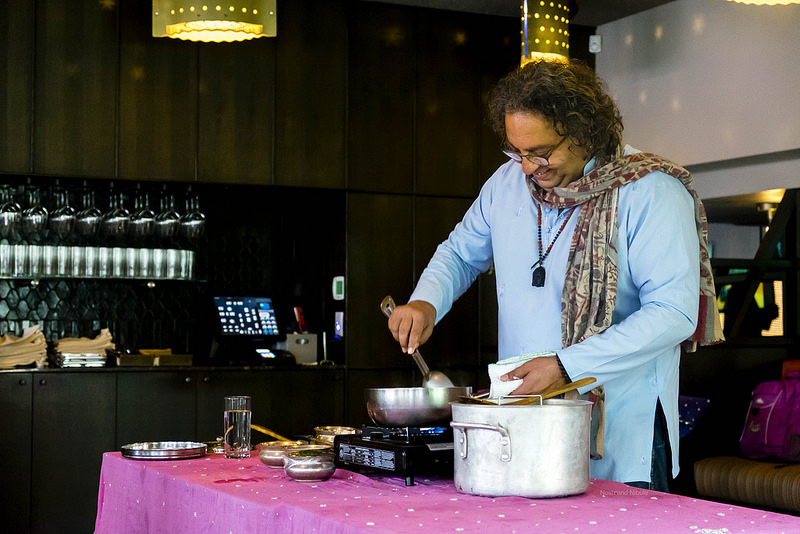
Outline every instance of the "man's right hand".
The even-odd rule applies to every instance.
[[[425,301],[412,301],[405,305],[398,306],[393,312],[388,321],[388,326],[395,340],[399,342],[404,353],[413,354],[419,346],[425,343],[432,333],[435,324],[436,310],[434,306]]]

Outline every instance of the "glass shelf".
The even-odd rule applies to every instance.
[[[154,248],[35,245],[18,245],[0,244],[0,278],[5,279],[35,280],[50,279],[122,279],[151,281],[176,280],[190,281],[194,280],[195,252],[190,250]]]

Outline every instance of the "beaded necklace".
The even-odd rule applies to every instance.
[[[575,208],[570,209],[569,213],[551,242],[543,254],[542,233],[542,213],[540,205],[537,202],[538,219],[537,217],[538,231],[538,247],[539,259],[530,267],[533,269],[532,278],[532,287],[543,287],[545,280],[545,269],[543,263],[546,258],[549,254],[554,244],[566,226],[571,217]]]

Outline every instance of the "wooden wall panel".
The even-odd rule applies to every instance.
[[[33,36],[29,29],[33,27],[34,7],[34,0],[20,0],[12,2],[0,2],[0,172],[29,172],[31,168],[31,121],[30,116],[33,81]]]
[[[38,0],[36,4],[36,51],[34,121],[34,172],[40,173],[100,177],[113,176],[115,165],[115,119],[117,68],[117,9],[114,3],[106,4],[99,2],[65,2],[61,0]]]
[[[345,184],[345,165],[347,70],[347,29],[345,3],[341,0],[322,2],[310,0],[293,0],[279,5],[278,18],[276,95],[277,100],[275,142],[275,183],[279,185],[291,185],[332,188],[343,188]]]
[[[381,314],[379,306],[383,298],[390,293],[397,302],[405,302],[410,294],[413,284],[412,240],[413,202],[411,196],[351,193],[347,197],[347,282],[346,316],[347,366],[358,368],[409,367],[413,364],[400,350],[399,346],[393,339],[386,326],[386,318]]]
[[[480,161],[478,179],[475,191],[476,195],[483,184],[501,164],[505,163],[508,158],[500,151],[501,140],[488,125],[487,117],[489,94],[501,78],[518,67],[520,58],[520,20],[501,17],[485,17],[484,23],[486,31],[480,34],[479,59],[481,75],[480,84],[480,123],[479,127],[480,143]]]
[[[417,66],[417,102],[415,118],[416,193],[473,196],[478,180],[479,126],[481,118],[480,101],[479,37],[482,27],[479,23],[480,17],[462,13],[434,10],[418,10],[419,18],[416,26],[418,43]]]
[[[268,185],[273,183],[273,149],[275,110],[275,38],[261,38],[255,40],[236,43],[212,43],[199,45],[200,76],[199,81],[198,181]]]
[[[384,192],[411,193],[413,189],[413,154],[415,75],[415,40],[413,12],[407,8],[364,2],[352,5],[349,15],[350,46],[349,55],[348,122],[348,188],[358,190]]]
[[[444,366],[473,366],[478,364],[478,298],[477,283],[455,302],[451,310],[436,327],[430,339],[421,349],[430,367],[444,370]],[[424,268],[440,243],[446,239],[453,228],[462,218],[472,201],[466,199],[426,197],[415,197],[415,236],[414,247],[415,269],[415,280],[418,280]]]
[[[189,181],[196,179],[197,129],[198,44],[173,39],[152,37],[150,2],[122,2],[120,6],[121,43],[120,48],[119,154],[118,175],[127,179]]]

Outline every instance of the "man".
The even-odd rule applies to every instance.
[[[530,63],[501,80],[490,97],[490,121],[510,159],[486,182],[475,202],[431,259],[407,305],[398,307],[389,319],[389,328],[404,350],[410,353],[427,340],[434,327],[481,272],[494,265],[497,283],[499,360],[551,349],[558,356],[533,358],[503,376],[503,380],[522,380],[514,394],[534,394],[590,375],[598,380],[593,391],[596,409],[591,476],[666,491],[670,460],[672,477],[678,474],[678,372],[681,341],[712,343],[722,340],[708,259],[704,213],[687,171],[657,156],[642,153],[622,144],[622,122],[616,107],[591,69],[579,63],[540,62]]]

